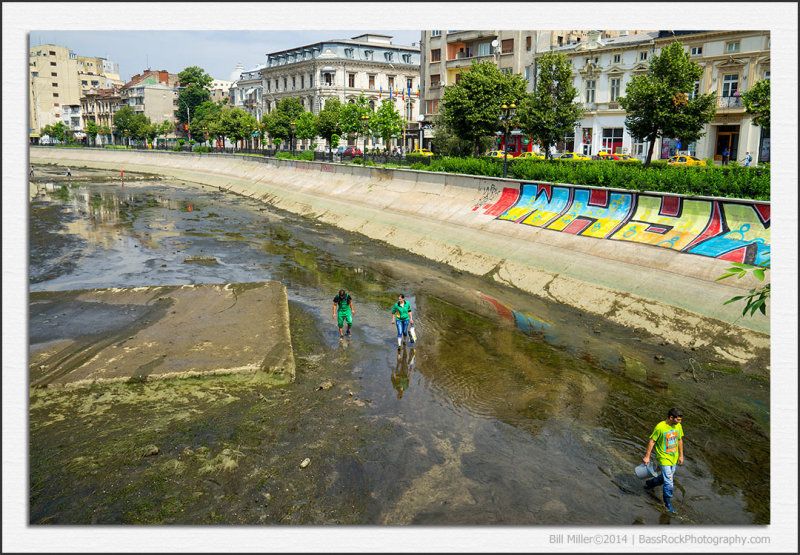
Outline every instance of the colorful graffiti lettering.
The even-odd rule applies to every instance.
[[[755,265],[766,264],[770,258],[770,205],[762,203],[733,202],[686,198],[674,195],[661,195],[615,192],[599,189],[524,183],[519,190],[505,186],[498,201],[483,205],[484,214],[495,218],[577,235],[643,244],[693,254]]]

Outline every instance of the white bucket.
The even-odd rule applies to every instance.
[[[650,461],[649,465],[641,464],[634,469],[636,476],[641,479],[646,479],[653,478],[659,476],[655,468],[655,461]]]

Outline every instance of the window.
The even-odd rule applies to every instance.
[[[394,88],[395,84],[394,76],[389,76],[388,79],[388,87],[390,90]]]
[[[386,61],[391,62],[393,61],[393,52],[385,52],[384,54]]]
[[[56,62],[50,62],[50,66],[55,66],[57,65]]]
[[[52,83],[53,88],[54,87],[58,87],[58,83]]]
[[[482,43],[478,44],[477,55],[480,56],[487,56],[491,54],[491,43],[489,42],[484,42],[486,43]]]
[[[738,41],[734,41],[726,44],[726,52],[738,52],[740,49],[740,42]]]
[[[586,103],[595,103],[595,90],[596,80],[586,80],[586,95],[585,99]]]
[[[621,61],[621,55],[619,54],[615,54],[613,57],[613,63],[620,63]]]
[[[646,52],[640,52],[639,56],[639,60],[642,61],[646,61],[648,56],[648,53]]]
[[[504,68],[500,68],[501,73],[504,75],[511,75],[512,73],[512,68],[508,67]]]
[[[441,50],[439,49],[432,49],[431,52],[431,62],[440,62],[441,58]]]
[[[438,114],[439,112],[438,108],[439,104],[439,100],[429,100],[431,101],[427,101],[427,106],[426,113],[431,114]]]
[[[34,77],[38,77],[38,72],[32,72],[32,76]]]
[[[84,86],[88,86],[88,82],[84,80],[82,80],[81,83]]]
[[[557,42],[558,46],[562,46],[563,44],[563,36],[558,36],[557,38]]]
[[[615,103],[620,94],[620,86],[621,78],[611,78],[609,82],[610,94],[610,101]]]
[[[733,97],[735,92],[738,90],[738,74],[724,74],[723,77],[723,88],[722,97]]]
[[[283,88],[284,90],[288,90],[288,78],[284,77],[283,80]]]
[[[59,93],[53,93],[53,97],[56,98],[60,97],[59,96]]]
[[[691,56],[701,56],[703,51],[702,47],[692,47],[690,52]]]
[[[440,85],[440,74],[435,74],[431,75],[431,87],[439,87]]]
[[[369,75],[369,80],[368,78],[369,83],[368,88],[373,89],[375,88],[375,75]]]
[[[324,84],[328,86],[332,85],[332,74],[328,73],[325,73],[324,76]]]
[[[505,54],[514,52],[514,39],[503,39],[501,45],[501,53]]]
[[[764,80],[770,81],[770,72],[768,69],[764,74]]]
[[[431,36],[441,36],[441,30],[432,30],[431,32]]]
[[[54,56],[57,54],[53,51],[49,51],[49,55]]]
[[[95,87],[99,86],[99,81],[92,81],[91,83],[93,87]]]
[[[293,76],[292,79],[292,90],[295,90],[296,86],[296,77]]]
[[[301,89],[305,89],[305,75],[301,76]]]
[[[353,58],[354,53],[354,49],[352,48],[346,48],[344,49],[345,55],[349,58]]]
[[[276,78],[275,81],[275,90],[278,91],[279,89],[279,79]]]
[[[351,87],[355,87],[355,74],[350,73],[352,74],[348,74],[348,86]]]
[[[692,90],[687,94],[687,99],[696,99],[699,94],[700,85],[700,81],[698,80],[694,82]]]
[[[55,72],[51,72],[51,76],[53,77],[57,77],[57,73]]]
[[[459,84],[461,77],[461,73],[457,73],[455,76],[455,84]]]
[[[526,81],[530,81],[530,66],[526,66],[525,71],[525,79]]]
[[[527,36],[526,39],[526,50],[529,51],[531,50],[532,44],[532,38],[531,36]]]

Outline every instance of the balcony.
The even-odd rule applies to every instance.
[[[729,109],[742,108],[743,106],[741,98],[737,96],[719,96],[716,100],[716,107],[722,109]]]
[[[457,31],[448,31],[447,38],[447,43],[456,42],[462,42],[483,39],[491,40],[497,38],[497,34],[492,31],[468,30],[461,30]]]

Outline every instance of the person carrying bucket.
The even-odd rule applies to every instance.
[[[391,311],[392,315],[392,323],[396,325],[397,331],[397,341],[398,349],[400,349],[402,344],[405,344],[405,340],[408,335],[409,325],[413,325],[413,319],[412,308],[410,304],[405,298],[403,294],[398,294],[398,300],[393,306]],[[410,342],[414,342],[413,337]]]
[[[645,488],[649,490],[663,484],[663,499],[666,509],[671,513],[676,512],[670,502],[673,492],[675,465],[684,463],[683,432],[681,424],[682,418],[682,412],[675,407],[668,410],[668,416],[666,420],[658,423],[651,434],[646,453],[642,460],[645,465],[649,465],[651,452],[655,446],[657,460],[661,467],[660,475],[645,482]]]

